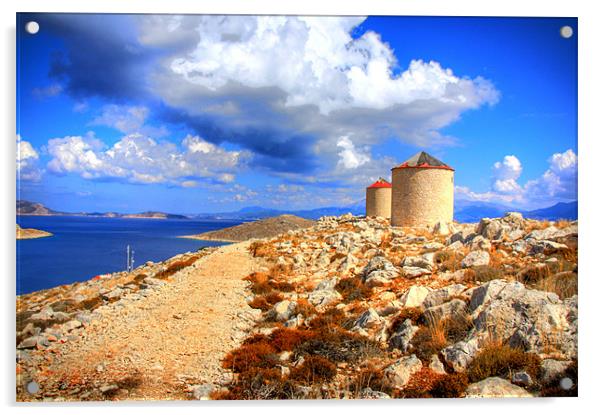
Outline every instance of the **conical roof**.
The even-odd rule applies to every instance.
[[[369,188],[390,188],[393,186],[388,181],[381,177],[376,181],[371,185],[367,187]]]
[[[449,166],[438,159],[423,151],[421,151],[410,158],[403,163],[397,166],[392,169],[405,168],[435,168],[453,170],[451,171],[455,170]]]

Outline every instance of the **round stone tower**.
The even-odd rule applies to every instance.
[[[432,226],[438,222],[451,223],[453,219],[454,173],[454,169],[425,152],[420,152],[400,165],[392,169],[392,193],[391,226]]]
[[[391,216],[391,203],[392,187],[390,183],[381,177],[375,182],[373,184],[366,188],[366,216],[377,216],[389,219]]]

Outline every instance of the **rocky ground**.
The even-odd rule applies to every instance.
[[[129,274],[122,273],[19,297],[17,328],[17,396],[19,400],[187,399],[390,398],[575,396],[577,392],[577,222],[560,221],[555,223],[526,220],[514,212],[502,218],[482,220],[479,224],[449,225],[439,224],[433,229],[391,228],[387,220],[347,216],[322,218],[312,227],[291,231],[272,238],[179,256],[161,264],[149,264]],[[41,388],[36,394],[26,392],[32,381]]]
[[[296,230],[310,227],[314,225],[314,221],[306,219],[293,215],[284,214],[279,216],[241,224],[236,226],[214,231],[204,233],[196,235],[184,236],[184,238],[218,241],[235,242],[245,241],[250,239],[269,238],[285,233],[290,230]]]
[[[263,319],[242,345],[227,355],[222,365],[233,372],[233,381],[225,388],[210,395],[216,399],[358,398],[492,397],[571,396],[577,392],[577,223],[562,221],[555,223],[526,220],[518,213],[511,213],[502,218],[482,220],[479,224],[449,225],[438,224],[434,229],[411,229],[391,228],[386,220],[346,216],[322,218],[316,226],[252,244],[252,254],[267,260],[272,266],[269,271],[248,276],[254,294],[249,305],[263,311]]]
[[[47,237],[52,236],[52,233],[44,231],[31,228],[21,228],[17,223],[16,228],[16,239],[33,239]]]

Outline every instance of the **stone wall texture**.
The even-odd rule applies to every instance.
[[[431,226],[440,221],[450,224],[453,220],[454,171],[440,168],[398,168],[392,170],[392,195],[391,222],[392,226]]]
[[[377,216],[389,219],[391,216],[391,208],[392,188],[366,188],[366,216]]]

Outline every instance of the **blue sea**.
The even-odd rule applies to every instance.
[[[89,279],[97,275],[124,270],[126,266],[126,248],[129,243],[134,251],[135,267],[143,264],[148,261],[161,261],[181,253],[197,250],[202,247],[223,245],[224,243],[177,238],[178,236],[195,234],[224,228],[240,224],[240,221],[202,221],[178,219],[141,219],[101,218],[66,216],[17,216],[17,223],[24,228],[35,228],[53,233],[52,237],[24,240],[17,240],[17,294],[27,293],[56,286]]]

